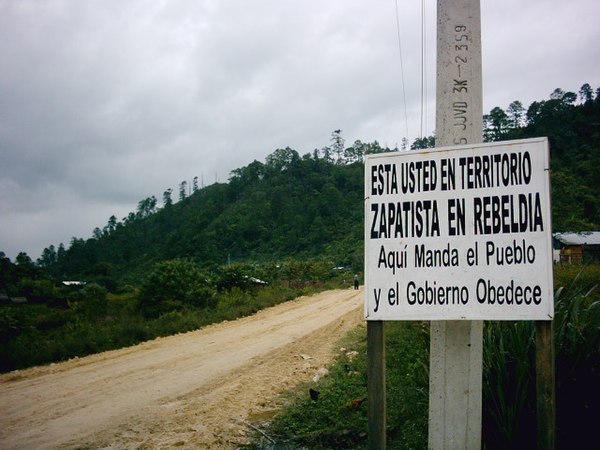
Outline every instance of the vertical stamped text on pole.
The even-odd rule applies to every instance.
[[[453,114],[453,127],[458,131],[457,136],[452,140],[455,145],[467,144],[468,140],[466,136],[467,126],[468,109],[469,105],[467,96],[469,92],[469,77],[468,64],[470,59],[468,54],[470,38],[468,28],[464,25],[454,25],[454,32],[453,60],[454,66],[452,94],[453,98],[452,102]]]

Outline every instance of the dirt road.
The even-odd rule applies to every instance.
[[[273,415],[279,406],[277,394],[299,382],[308,381],[320,367],[327,365],[336,351],[335,344],[339,338],[362,322],[362,291],[340,290],[302,298],[259,312],[253,316],[212,326],[193,332],[154,340],[136,346],[42,367],[13,372],[0,376],[0,449],[100,448],[109,449],[198,448],[234,448],[246,441],[247,421]]]

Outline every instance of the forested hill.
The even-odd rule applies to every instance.
[[[188,257],[205,266],[222,265],[229,261],[260,262],[276,262],[289,257],[304,259],[317,257],[329,259],[335,265],[362,265],[363,165],[349,150],[335,157],[330,148],[301,156],[294,149],[278,149],[268,157],[265,163],[255,161],[245,167],[233,171],[228,183],[217,183],[200,189],[174,203],[167,196],[162,207],[157,207],[155,197],[139,202],[137,211],[119,223],[112,218],[103,230],[95,230],[93,239],[72,239],[69,249],[57,251],[53,262],[53,249],[45,249],[40,262],[56,275],[65,274],[71,277],[84,276],[85,272],[100,276],[104,272],[136,281],[156,262],[168,259]],[[375,143],[364,146],[372,151],[386,151]],[[48,264],[44,264],[44,255],[49,256]]]
[[[600,230],[600,87],[594,91],[589,84],[584,84],[577,93],[555,89],[547,100],[535,101],[526,109],[517,101],[511,103],[505,111],[499,107],[493,108],[484,118],[486,141],[548,136],[550,142],[553,225],[554,231],[571,231]]]
[[[90,239],[72,239],[69,248],[51,246],[44,250],[37,264],[56,276],[71,278],[110,275],[122,281],[140,281],[155,262],[176,258],[189,257],[208,268],[231,261],[258,262],[274,262],[286,258],[327,258],[332,264],[350,266],[359,271],[362,265],[363,233],[363,172],[362,155],[389,150],[376,143],[366,144],[358,141],[346,148],[340,130],[332,133],[331,146],[302,156],[290,148],[276,150],[262,162],[256,161],[232,172],[229,182],[198,188],[196,181],[191,196],[183,183],[178,202],[171,201],[171,190],[165,191],[161,208],[155,196],[140,201],[136,212],[119,222],[113,215],[103,229],[97,228]],[[535,102],[526,108],[516,100],[505,110],[497,106],[484,116],[486,141],[548,136],[551,144],[553,223],[554,231],[580,231],[600,228],[600,88],[595,93],[589,85],[584,85],[577,94],[556,89],[547,100]],[[434,145],[434,137],[416,140],[412,148]]]

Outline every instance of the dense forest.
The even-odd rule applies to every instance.
[[[241,261],[252,264],[270,263],[287,258],[304,259],[326,257],[336,265],[361,271],[363,256],[363,156],[370,153],[406,150],[382,147],[377,142],[365,143],[358,141],[347,147],[340,130],[334,130],[329,145],[302,156],[291,148],[277,149],[262,162],[255,161],[232,172],[228,182],[199,187],[197,177],[188,185],[185,181],[180,184],[178,201],[172,201],[172,188],[164,191],[161,206],[155,195],[139,201],[136,211],[119,221],[113,215],[103,228],[97,227],[89,239],[73,238],[68,247],[49,245],[34,264],[26,254],[20,254],[15,262],[22,270],[37,270],[56,278],[96,280],[107,287],[124,282],[138,285],[157,262],[178,258],[190,258],[206,270],[230,262]],[[578,231],[600,229],[600,88],[595,90],[585,83],[577,93],[555,89],[547,100],[535,101],[527,109],[517,100],[505,109],[497,106],[484,116],[484,141],[492,141],[547,136],[551,146],[553,231]],[[435,146],[435,137],[416,139],[410,149]],[[4,266],[11,263],[2,255]]]

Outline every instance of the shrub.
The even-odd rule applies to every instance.
[[[248,274],[244,267],[236,263],[235,265],[222,267],[219,272],[216,284],[218,291],[230,291],[235,288],[245,291],[249,290],[252,286],[252,283]]]
[[[44,302],[52,299],[55,295],[54,285],[51,280],[41,278],[37,279],[26,277],[22,278],[15,284],[7,287],[7,292],[11,297],[24,296],[31,302]]]
[[[70,321],[73,317],[72,311],[67,310],[53,309],[49,309],[45,314],[41,314],[36,316],[34,320],[34,324],[37,329],[41,331],[46,331],[54,328],[58,328],[64,325]]]
[[[23,326],[22,320],[16,310],[16,309],[9,306],[5,307],[0,307],[0,343],[3,343],[16,336],[20,334]]]
[[[188,259],[176,259],[157,263],[140,291],[140,297],[141,309],[147,316],[156,317],[167,312],[181,309],[187,301],[195,306],[208,306],[214,303],[214,296],[209,293],[213,290],[207,277],[194,262]]]
[[[107,298],[107,290],[99,285],[92,282],[79,292],[79,296],[80,302],[77,309],[83,311],[89,318],[98,318],[106,315],[108,303]]]
[[[207,286],[201,286],[195,283],[191,288],[185,295],[185,303],[193,306],[203,308],[216,306],[217,302],[217,298],[215,290]]]

